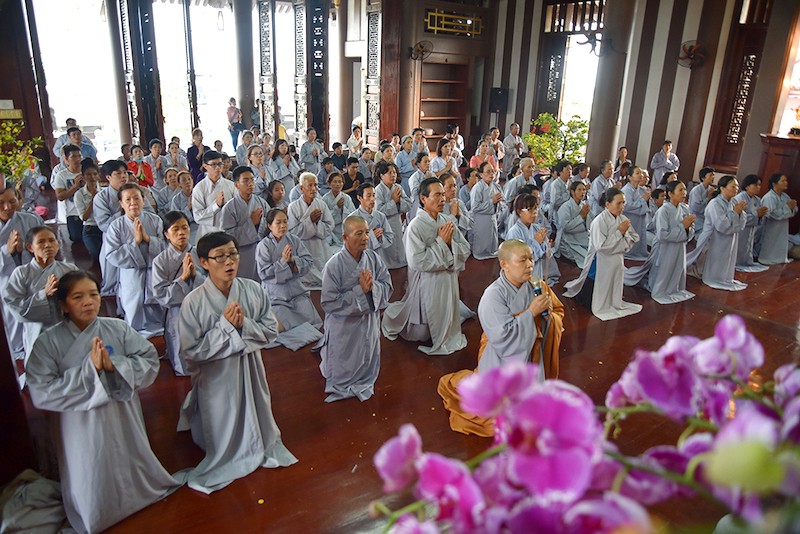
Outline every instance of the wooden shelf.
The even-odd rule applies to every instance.
[[[420,121],[424,121],[445,120],[456,120],[463,119],[463,116],[438,116],[430,117],[422,116],[424,117],[420,117]]]
[[[430,98],[421,98],[421,102],[464,102],[464,99],[454,98],[432,98],[428,97]]]
[[[424,83],[428,83],[451,84],[464,84],[467,82],[463,80],[458,80],[436,79],[423,79],[422,82]]]

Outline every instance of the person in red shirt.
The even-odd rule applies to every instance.
[[[127,165],[128,169],[136,176],[137,182],[136,180],[137,185],[145,187],[150,187],[154,185],[154,180],[152,168],[148,163],[144,161],[144,149],[139,145],[133,145],[131,148],[132,159]]]

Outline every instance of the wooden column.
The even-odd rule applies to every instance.
[[[190,120],[192,129],[198,128],[200,123],[199,119],[197,99],[196,78],[194,64],[193,46],[191,35],[191,2],[183,2],[183,14],[184,34],[187,63],[187,86],[188,98],[190,109]]]
[[[391,139],[392,133],[399,131],[399,122],[400,100],[399,94],[401,63],[401,36],[403,29],[403,3],[389,1],[383,7],[381,30],[381,49],[380,68],[381,72],[380,101],[380,139]],[[404,54],[408,55],[407,49]]]
[[[239,89],[238,104],[243,113],[243,122],[249,125],[249,116],[255,100],[255,81],[253,67],[253,47],[252,16],[253,4],[252,0],[234,0],[233,5],[236,39],[236,44],[239,79]]]
[[[110,0],[106,4],[106,16],[108,25],[111,49],[112,65],[112,70],[110,74],[114,80],[117,102],[118,125],[121,143],[132,144],[131,120],[126,88],[122,28],[119,13],[119,3]]]
[[[380,118],[381,106],[381,37],[382,15],[382,5],[380,0],[372,0],[367,6],[367,47],[366,70],[366,112],[363,122],[363,132],[366,144],[377,145],[381,137],[381,122]]]
[[[160,81],[158,72],[155,33],[152,9],[152,2],[148,0],[128,0],[127,7],[130,37],[130,48],[135,84],[135,92],[138,110],[140,131],[139,142],[143,144],[154,138],[163,139],[163,115],[161,107]]]
[[[637,4],[634,0],[607,0],[605,20],[591,114],[586,160],[593,167],[598,168],[602,160],[609,159],[617,152],[615,145],[619,130],[618,124],[627,56],[631,44],[632,28]]]
[[[341,1],[337,10],[337,17],[338,35],[337,50],[339,57],[339,83],[338,132],[331,132],[331,138],[335,136],[338,141],[343,142],[348,139],[351,134],[351,123],[354,113],[352,102],[354,89],[352,75],[354,60],[345,56],[345,44],[347,40],[348,13],[347,2]]]
[[[275,0],[259,0],[258,4],[259,14],[260,60],[260,73],[261,127],[263,132],[269,132],[275,140],[276,122],[276,108],[277,102],[275,56]]]
[[[298,146],[301,139],[305,140],[305,131],[308,127],[307,61],[306,38],[307,33],[306,0],[293,0],[294,11],[295,33],[295,116],[296,132],[295,138],[288,141]]]
[[[308,58],[308,121],[309,127],[313,127],[328,149],[332,143],[328,132],[329,120],[329,93],[328,36],[329,4],[328,0],[308,0],[307,7],[307,28],[308,28],[306,57]]]

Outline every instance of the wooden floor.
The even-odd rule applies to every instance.
[[[207,497],[186,487],[117,525],[110,532],[123,533],[157,532],[336,532],[349,533],[377,531],[382,523],[368,516],[369,502],[382,497],[381,481],[372,465],[372,456],[383,442],[396,434],[399,425],[412,421],[420,431],[425,449],[464,459],[483,451],[490,441],[451,432],[436,386],[440,375],[475,366],[480,330],[477,318],[462,325],[469,343],[466,349],[450,356],[429,357],[415,350],[415,344],[382,339],[382,366],[374,397],[363,403],[353,399],[326,405],[318,357],[307,348],[294,352],[281,348],[263,351],[275,416],[287,447],[300,459],[295,466],[273,470],[262,469]],[[764,273],[741,273],[736,278],[749,284],[748,289],[736,293],[714,290],[691,278],[687,288],[698,295],[690,301],[670,306],[659,305],[643,290],[625,288],[625,300],[644,304],[641,314],[610,322],[602,322],[566,298],[565,332],[561,347],[561,378],[584,389],[595,402],[602,405],[607,389],[619,376],[636,347],[656,349],[672,334],[711,335],[716,321],[726,313],[739,313],[766,348],[765,376],[800,354],[800,311],[796,296],[800,290],[800,263],[771,267]],[[176,433],[179,407],[190,386],[189,378],[176,378],[165,361],[154,385],[140,393],[148,432],[153,449],[166,468],[172,472],[196,465],[203,457],[187,432]],[[637,453],[654,444],[674,443],[679,431],[669,421],[641,416],[628,422],[619,443],[624,452]],[[701,501],[667,502],[652,511],[679,531],[697,525],[713,525],[723,512]],[[470,260],[460,279],[462,301],[474,310],[485,288],[500,272],[496,260]],[[26,401],[33,433],[44,440],[43,416]],[[85,248],[66,244],[65,256],[87,267]],[[405,269],[393,272],[395,290],[392,301],[402,297],[406,276]],[[579,269],[561,262],[562,282],[555,289],[560,296],[564,282],[576,277]],[[401,505],[407,497],[395,497],[387,501],[392,508]]]

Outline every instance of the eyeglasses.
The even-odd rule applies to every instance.
[[[235,262],[239,260],[240,256],[240,252],[230,252],[232,253],[217,255],[219,256],[209,257],[209,259],[213,260],[218,263],[222,264],[227,262],[228,258]]]
[[[220,162],[215,162],[217,163],[206,163],[205,165],[212,167],[222,167],[224,163]]]

